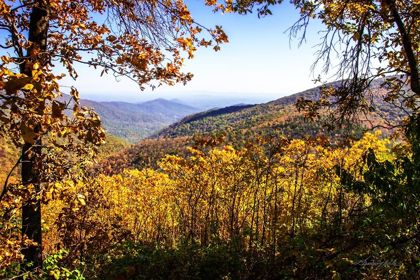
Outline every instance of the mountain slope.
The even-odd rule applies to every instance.
[[[300,138],[306,136],[316,136],[321,135],[334,136],[342,132],[337,130],[333,133],[329,133],[322,127],[322,121],[311,122],[304,119],[303,114],[298,112],[295,106],[296,102],[300,98],[310,99],[314,100],[319,98],[319,88],[313,88],[300,93],[278,99],[268,103],[250,106],[233,106],[221,109],[208,111],[189,116],[150,136],[151,139],[160,138],[172,138],[182,136],[189,136],[220,132],[225,133],[228,131],[238,133],[238,131],[246,132],[249,131],[262,135],[282,135],[294,138]],[[385,95],[385,91],[381,89],[374,90],[374,103],[377,110],[370,115],[370,119],[376,124],[380,124],[382,120],[381,116],[388,119],[398,120],[404,116],[402,110],[398,110],[389,104],[383,101]]]
[[[187,115],[197,112],[199,109],[162,99],[158,99],[140,104],[135,104],[123,102],[98,102],[82,99],[80,99],[81,105],[94,108],[95,112],[101,117],[102,124],[108,133],[132,143],[137,142],[145,138],[155,131],[167,126]]]
[[[321,125],[304,121],[302,116],[296,114],[294,104],[297,96],[286,97],[263,105],[232,106],[220,109],[216,109],[199,113],[185,117],[180,121],[166,128],[146,139],[120,152],[105,159],[95,166],[93,173],[111,175],[120,173],[125,169],[141,169],[147,167],[158,168],[157,162],[167,154],[185,156],[190,153],[184,147],[195,146],[200,149],[205,149],[210,145],[218,145],[217,140],[213,143],[200,144],[200,139],[209,140],[205,135],[215,135],[222,134],[231,145],[238,147],[262,133],[272,136],[284,135],[289,133],[296,137],[304,135],[308,132],[313,135],[317,135],[322,129]],[[197,142],[191,139],[198,134]]]
[[[284,97],[268,103],[250,106],[232,106],[225,108],[208,111],[189,116],[150,136],[150,138],[172,138],[180,136],[191,136],[199,134],[209,133],[219,131],[234,131],[259,130],[266,127],[271,128],[276,125],[284,122],[294,117],[298,116],[294,105],[299,97],[310,97],[314,95],[316,91],[311,91]]]
[[[191,146],[204,150],[213,145],[224,145],[228,143],[236,147],[240,147],[259,136],[266,136],[276,138],[280,136],[285,136],[291,138],[302,138],[308,136],[329,136],[334,141],[341,138],[344,132],[339,130],[329,132],[324,129],[322,121],[311,122],[305,119],[302,113],[298,113],[295,104],[300,97],[314,100],[319,97],[319,89],[314,88],[303,92],[275,100],[264,104],[240,106],[232,106],[220,109],[216,109],[190,115],[162,130],[152,135],[147,139],[136,144],[121,152],[106,159],[96,166],[96,172],[101,172],[107,174],[115,174],[121,172],[124,168],[128,169],[150,167],[157,168],[157,162],[167,154],[184,156],[189,153],[184,147]],[[374,93],[374,102],[377,110],[372,116],[375,122],[381,122],[379,115],[396,120],[403,117],[402,111],[383,101],[385,93],[382,89]],[[355,136],[361,136],[363,131],[361,126],[350,132]],[[217,143],[221,139],[225,139],[225,143]],[[212,137],[219,140],[213,141]]]

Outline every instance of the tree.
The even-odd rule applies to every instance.
[[[351,118],[357,118],[358,112],[367,113],[376,109],[372,99],[371,84],[378,77],[384,78],[384,82],[380,86],[388,91],[384,100],[399,108],[406,111],[408,116],[419,110],[418,103],[420,96],[419,55],[420,1],[382,0],[380,1],[294,1],[295,5],[301,10],[301,19],[290,29],[292,35],[296,35],[299,31],[303,30],[303,39],[310,19],[317,18],[325,24],[326,29],[317,53],[318,57],[315,63],[325,61],[323,70],[326,74],[331,68],[332,64],[331,59],[335,53],[340,59],[335,78],[342,81],[339,86],[322,88],[321,99],[315,102],[302,99],[298,105],[301,109],[308,109],[311,116],[317,115],[317,110],[326,106],[335,108],[331,121],[340,124]],[[390,127],[401,125],[388,119]]]
[[[372,83],[377,77],[383,77],[386,81],[380,86],[388,90],[384,100],[406,111],[408,115],[419,109],[420,87],[419,43],[420,39],[420,2],[416,0],[347,0],[343,1],[331,0],[296,0],[290,1],[300,12],[300,17],[293,26],[289,28],[291,37],[301,36],[299,45],[305,41],[307,28],[312,19],[321,20],[327,29],[321,31],[322,41],[318,44],[317,57],[314,62],[313,69],[319,64],[323,64],[322,72],[327,74],[335,68],[335,80],[340,83],[330,86],[321,87],[321,99],[317,101],[303,99],[298,102],[298,109],[307,110],[309,117],[317,117],[319,109],[327,107],[333,108],[331,116],[330,124],[344,124],[347,120],[358,117],[358,112],[366,113],[375,109],[369,90]],[[238,0],[228,2],[218,8],[242,14],[248,14],[256,10],[259,17],[273,15],[269,7],[280,4],[284,0],[269,0],[247,1]],[[338,66],[333,64],[334,54],[339,60]]]
[[[64,102],[61,98],[59,81],[65,74],[55,73],[55,65],[60,64],[66,68],[68,73],[73,79],[77,78],[76,64],[83,64],[102,69],[102,73],[112,73],[115,77],[126,76],[138,83],[141,89],[146,85],[154,87],[164,84],[187,83],[193,74],[181,72],[184,53],[191,59],[197,47],[214,45],[215,50],[219,50],[219,44],[227,41],[227,37],[219,25],[213,30],[204,27],[194,21],[186,5],[181,1],[145,1],[129,0],[105,1],[89,0],[83,1],[56,0],[14,1],[0,1],[0,27],[3,37],[0,46],[3,51],[0,67],[0,134],[11,136],[16,146],[21,147],[21,184],[34,192],[22,204],[22,233],[38,244],[23,250],[25,260],[31,270],[42,265],[41,202],[42,192],[54,181],[70,174],[75,162],[75,155],[83,156],[90,155],[97,145],[104,141],[104,132],[100,125],[100,120],[93,110],[79,106],[78,89],[71,88],[72,101]],[[210,38],[206,39],[198,36],[203,29],[208,31]],[[6,181],[0,199],[7,193],[8,186]],[[211,1],[206,1],[207,6],[216,5]],[[68,107],[72,107],[72,113],[65,113]]]

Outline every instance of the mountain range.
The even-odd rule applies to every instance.
[[[258,104],[265,103],[285,95],[280,93],[262,93],[230,92],[216,92],[206,91],[191,91],[169,92],[165,93],[159,92],[143,92],[140,94],[131,94],[119,93],[115,95],[92,95],[86,94],[80,97],[97,102],[106,101],[112,102],[116,100],[131,103],[136,103],[138,104],[157,99],[159,98],[196,108],[200,111],[208,110],[214,108],[221,108],[241,103],[250,104]]]
[[[322,119],[312,122],[305,119],[302,113],[298,112],[295,105],[299,98],[316,99],[319,95],[319,88],[313,88],[300,93],[285,97],[263,104],[238,104],[221,108],[212,109],[201,112],[196,108],[185,104],[181,104],[182,100],[172,100],[158,99],[141,103],[115,102],[97,102],[81,98],[81,105],[88,107],[93,107],[101,118],[103,127],[107,130],[108,143],[101,151],[101,157],[109,156],[95,167],[96,171],[106,174],[113,174],[121,171],[125,168],[157,167],[158,160],[167,154],[176,155],[186,154],[185,146],[192,146],[201,139],[221,136],[230,144],[238,147],[258,136],[273,137],[285,136],[289,138],[301,138],[309,136],[328,136],[333,140],[339,138],[344,133],[339,130],[328,132],[323,126]],[[384,101],[385,91],[378,88],[373,95],[373,101],[376,111],[370,114],[374,124],[379,124],[385,119],[401,120],[404,116],[403,111]],[[0,149],[0,157],[8,158],[16,153],[13,149]],[[361,135],[364,127],[360,126],[358,130],[352,131],[352,135]],[[9,163],[9,167],[15,161],[13,157]],[[63,96],[63,100],[68,100],[70,96]],[[13,146],[2,143],[4,147]]]
[[[185,147],[194,145],[197,139],[206,139],[221,136],[230,144],[238,147],[259,136],[276,138],[282,135],[291,139],[296,138],[327,136],[333,141],[341,139],[345,132],[357,137],[361,136],[366,128],[365,124],[360,124],[350,131],[344,131],[340,129],[329,131],[324,127],[322,118],[316,121],[305,120],[303,113],[298,112],[295,105],[299,98],[314,99],[319,98],[319,88],[313,88],[306,91],[272,101],[264,104],[250,105],[240,104],[223,108],[209,110],[189,115],[165,128],[154,133],[145,140],[131,146],[117,154],[108,158],[96,167],[96,171],[107,174],[115,174],[125,169],[149,167],[156,168],[158,160],[168,154],[185,156]],[[376,111],[370,113],[371,125],[380,125],[386,119],[401,120],[404,116],[404,112],[383,101],[385,94],[383,89],[374,89],[372,97]],[[385,133],[389,132],[384,128]]]
[[[158,99],[136,104],[132,103],[115,101],[109,102],[98,102],[85,99],[80,99],[80,104],[89,108],[94,108],[95,112],[100,116],[103,126],[107,133],[113,135],[131,143],[135,143],[147,137],[157,130],[165,127],[177,121],[190,114],[197,113],[199,109],[183,104],[163,99]],[[70,98],[68,96],[64,98]]]
[[[96,113],[100,116],[103,126],[108,133],[131,143],[136,143],[150,136],[154,133],[184,118],[196,118],[200,116],[201,118],[222,112],[227,113],[233,110],[238,110],[252,106],[244,104],[243,102],[254,101],[259,98],[252,98],[248,96],[240,97],[236,95],[232,96],[221,96],[202,93],[169,100],[161,98],[143,102],[134,103],[118,101],[96,101],[85,99],[80,99],[81,105],[94,109]],[[67,101],[71,97],[66,95],[62,98]],[[194,115],[196,113],[200,115]]]

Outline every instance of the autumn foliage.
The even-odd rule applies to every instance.
[[[306,117],[319,118],[322,107],[328,109],[329,128],[351,126],[361,116],[375,110],[374,95],[368,90],[376,77],[384,77],[380,87],[386,91],[384,101],[405,113],[406,118],[387,123],[390,129],[399,128],[401,135],[390,140],[381,138],[380,132],[367,133],[359,140],[344,139],[339,143],[326,137],[294,139],[276,135],[267,119],[259,137],[253,135],[256,107],[249,109],[240,132],[242,143],[223,142],[223,137],[203,138],[181,152],[185,139],[169,141],[172,151],[168,154],[160,146],[160,139],[148,143],[154,154],[136,154],[137,169],[128,164],[112,169],[111,165],[123,161],[117,157],[109,159],[105,169],[90,170],[91,162],[105,136],[100,119],[93,110],[80,105],[78,89],[70,88],[71,102],[62,102],[59,82],[65,74],[56,73],[55,64],[63,66],[72,78],[77,79],[76,65],[80,63],[101,69],[103,74],[129,77],[141,87],[188,82],[193,75],[180,71],[185,57],[192,58],[197,48],[212,46],[217,52],[228,39],[221,27],[207,28],[194,21],[184,1],[96,1],[43,0],[27,1],[0,1],[0,29],[5,35],[0,48],[7,51],[0,58],[0,136],[9,138],[21,152],[8,158],[0,198],[0,277],[8,279],[26,278],[33,279],[187,279],[417,279],[420,268],[419,236],[420,189],[420,122],[418,102],[420,94],[419,61],[419,1],[298,1],[292,1],[300,10],[300,20],[291,28],[292,34],[305,29],[312,18],[319,18],[327,28],[319,53],[319,60],[327,58],[325,70],[330,69],[329,58],[338,45],[346,45],[336,77],[343,80],[340,86],[322,86],[319,100],[299,100],[298,107]],[[283,1],[226,1],[222,4],[209,0],[204,2],[216,11],[250,13],[256,6],[259,17],[271,14],[270,7]],[[221,128],[224,123],[219,110],[185,120],[185,127],[208,127],[208,123],[193,123],[210,115]],[[385,65],[373,71],[371,59],[377,59]],[[5,141],[0,151],[0,157],[11,151]],[[295,120],[284,118],[277,123],[280,130],[286,120]],[[158,164],[151,158],[160,158]],[[15,176],[20,167],[21,176]]]
[[[377,162],[394,164],[402,156],[411,157],[409,146],[380,139],[380,133],[366,135],[360,140],[343,147],[334,147],[325,139],[310,140],[262,139],[237,150],[228,145],[221,148],[213,148],[206,152],[189,147],[191,155],[187,157],[167,156],[160,161],[160,172],[152,169],[127,170],[117,175],[58,182],[44,194],[45,205],[43,209],[44,249],[48,255],[63,249],[68,253],[60,261],[61,266],[71,269],[85,267],[85,276],[92,277],[101,273],[111,278],[135,279],[143,277],[167,277],[158,270],[174,273],[172,278],[179,279],[195,270],[202,279],[209,276],[199,266],[208,261],[216,279],[231,275],[234,279],[291,277],[295,278],[316,277],[335,277],[352,278],[364,275],[373,279],[394,278],[413,279],[419,257],[415,239],[416,217],[409,217],[407,208],[404,216],[386,217],[386,228],[380,222],[387,208],[375,201],[382,196],[377,193],[362,192],[344,181],[351,177],[354,181],[366,182],[369,169],[365,157],[373,152]],[[18,217],[14,216],[2,228],[2,235],[8,234],[2,255],[3,273],[11,273],[20,256],[16,247],[19,231],[15,231],[13,240],[13,228],[17,228]],[[380,267],[360,266],[360,261],[368,258],[394,264]],[[199,262],[185,264],[184,269],[171,267],[169,263],[195,259]],[[234,267],[212,267],[211,260],[234,262]],[[163,253],[162,264],[152,256]],[[144,256],[144,263],[139,261],[137,253]],[[418,203],[407,207],[418,210]],[[143,271],[147,262],[148,272]],[[10,203],[12,197],[2,203]],[[4,207],[3,214],[10,208]]]

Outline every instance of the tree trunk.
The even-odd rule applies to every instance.
[[[24,260],[25,268],[31,271],[42,266],[42,243],[41,220],[41,204],[37,197],[40,191],[40,184],[39,171],[36,165],[36,160],[41,152],[41,139],[36,139],[35,144],[26,142],[22,148],[22,164],[21,177],[23,185],[27,185],[32,184],[36,193],[23,202],[22,209],[22,234],[38,244],[30,246],[23,249]],[[30,77],[32,76],[32,63],[37,62],[42,66],[46,65],[47,61],[46,62],[42,53],[47,50],[47,38],[50,18],[47,4],[42,0],[36,0],[31,13],[29,28],[29,40],[33,45],[28,49],[28,53],[24,59],[24,63],[20,64],[20,72]],[[41,51],[35,55],[34,49]],[[33,153],[29,158],[29,151]]]
[[[413,45],[410,39],[410,35],[408,32],[407,27],[402,18],[401,20],[400,14],[397,8],[394,0],[386,0],[386,2],[389,7],[393,17],[393,19],[397,26],[401,37],[401,43],[405,53],[410,69],[410,77],[411,81],[410,83],[411,89],[419,98],[420,94],[420,82],[419,65],[417,59],[416,61],[416,56],[413,50]]]
[[[30,197],[30,198],[23,202],[22,209],[22,234],[26,236],[38,244],[29,246],[22,250],[24,257],[25,268],[31,271],[42,266],[42,244],[41,221],[41,206],[40,202],[37,198],[37,194]],[[40,192],[40,187],[38,175],[34,166],[34,158],[28,158],[28,152],[35,147],[29,143],[25,143],[22,149],[22,169],[21,173],[23,185],[34,184],[36,194]],[[36,154],[39,151],[35,151]]]

